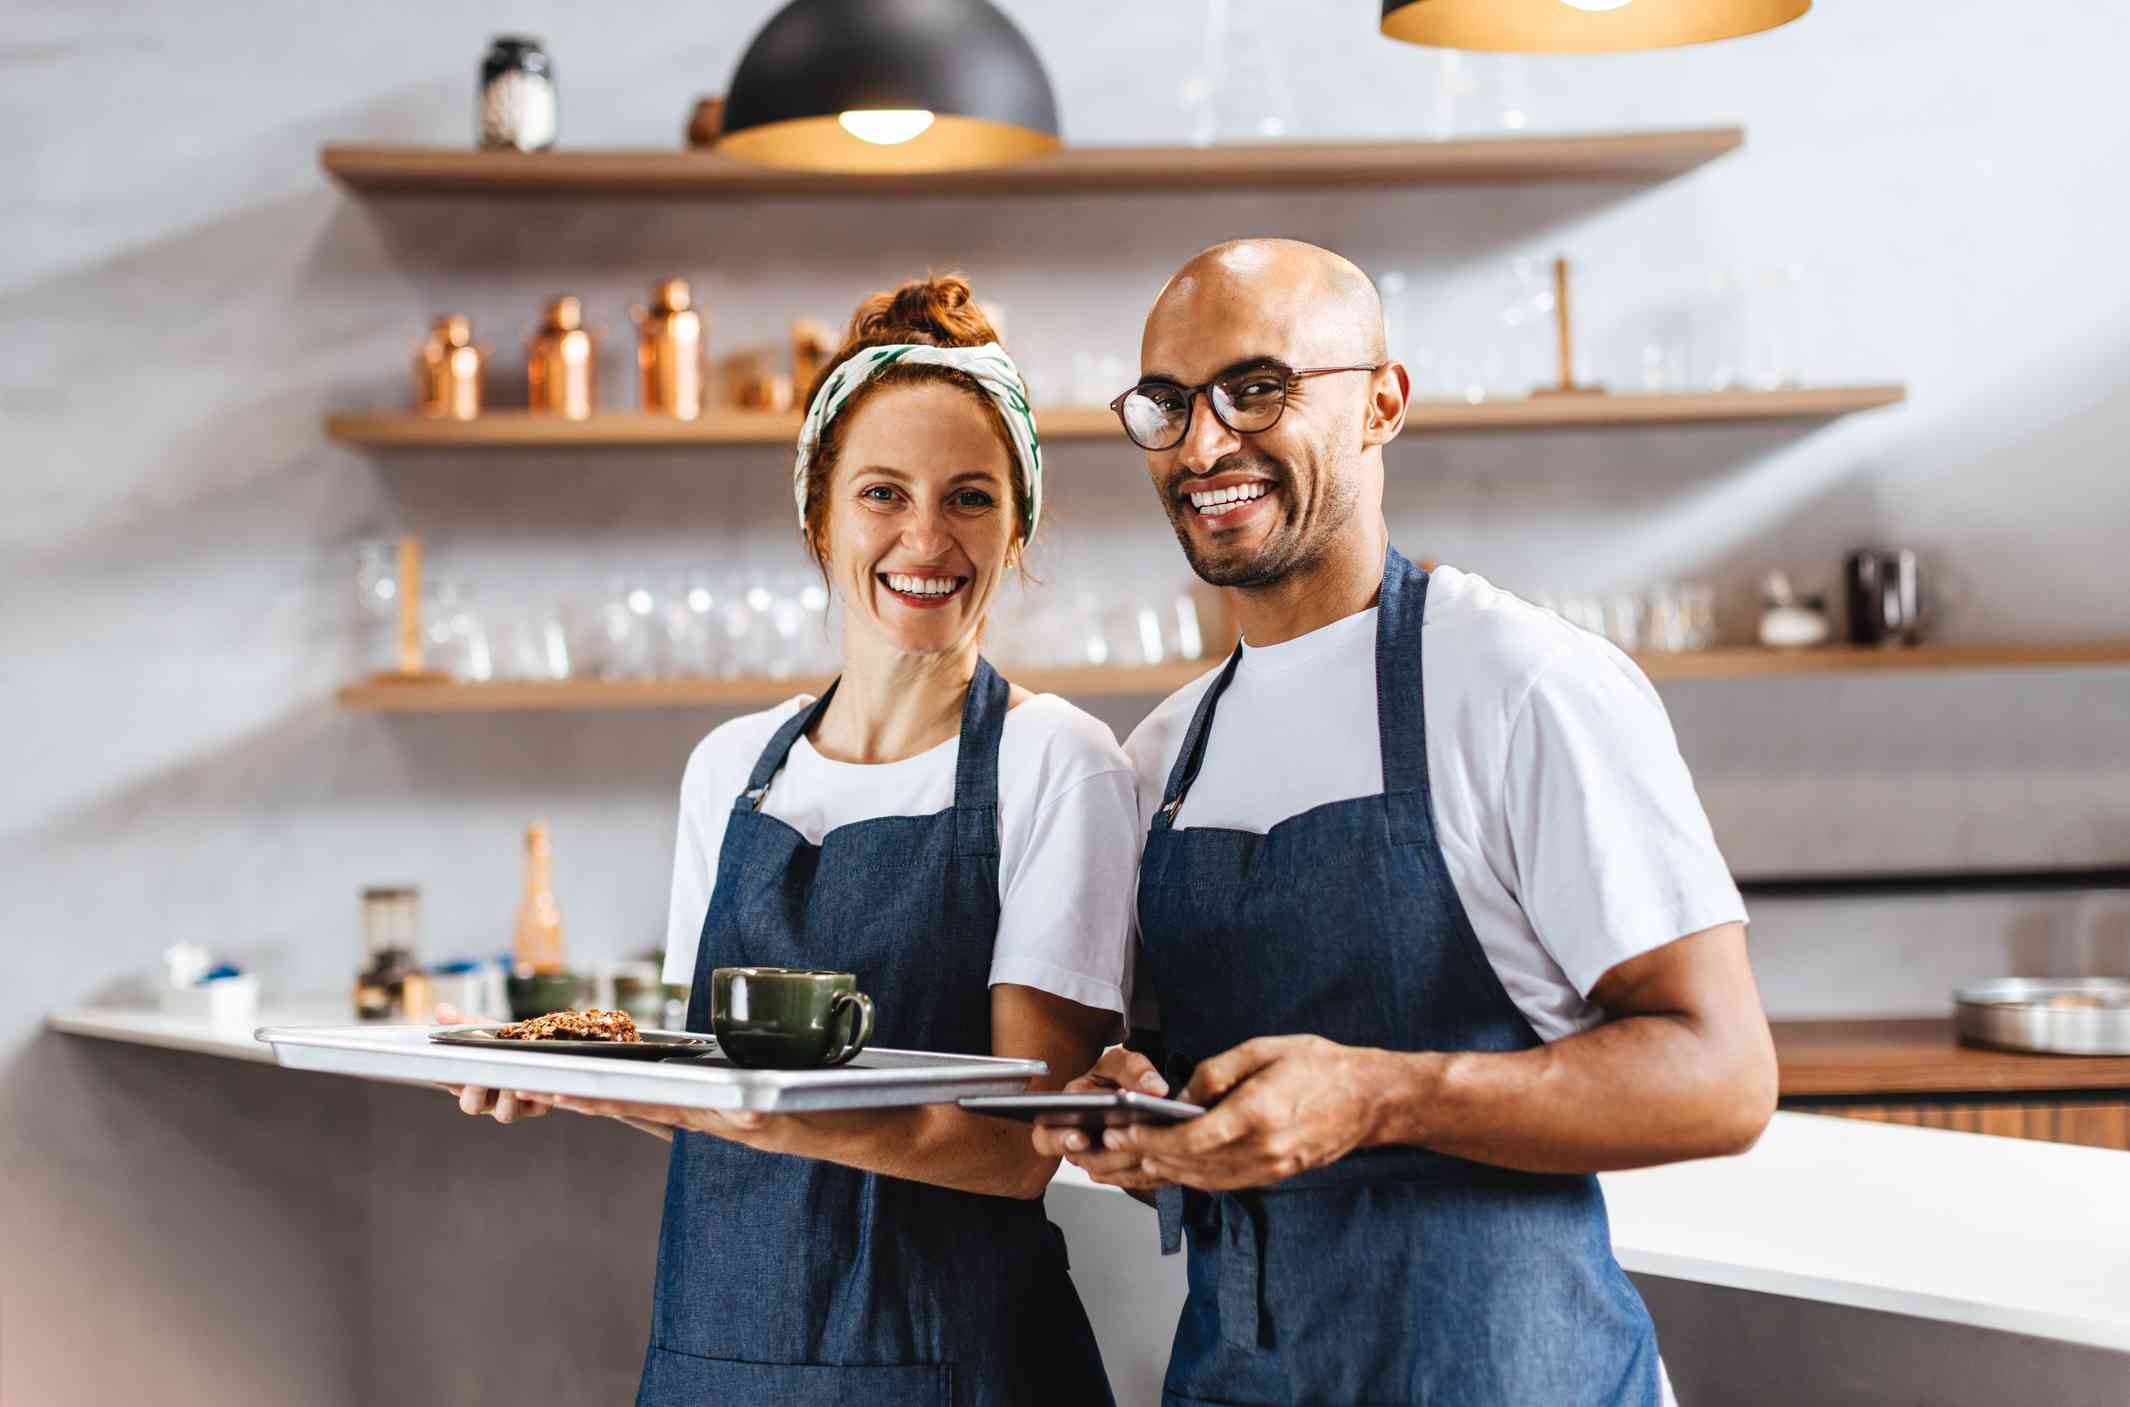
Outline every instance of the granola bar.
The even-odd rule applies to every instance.
[[[638,1043],[640,1038],[633,1018],[625,1011],[592,1009],[560,1011],[498,1028],[493,1034],[495,1038],[527,1041],[548,1040],[581,1040]]]

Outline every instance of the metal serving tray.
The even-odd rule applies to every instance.
[[[1042,1061],[869,1048],[844,1067],[809,1070],[747,1070],[715,1054],[644,1062],[514,1049],[494,1052],[431,1041],[435,1026],[262,1027],[254,1033],[284,1067],[392,1081],[478,1085],[536,1093],[656,1103],[692,1108],[773,1113],[896,1107],[951,1102],[965,1095],[1018,1093],[1048,1070]]]
[[[2130,981],[2113,978],[2059,979],[2003,978],[1958,989],[1955,993],[1955,1025],[1962,1040],[2005,1049],[2045,1053],[2088,1055],[2130,1055]]]

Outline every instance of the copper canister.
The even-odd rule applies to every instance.
[[[551,302],[545,321],[527,342],[528,407],[531,412],[582,420],[593,412],[596,379],[595,348],[591,333],[583,327],[581,305],[575,296],[561,296]]]
[[[638,355],[643,411],[691,420],[700,415],[703,386],[703,329],[701,316],[693,308],[689,287],[683,279],[668,279],[655,288],[652,307],[631,310],[639,326]]]
[[[416,355],[416,405],[419,413],[430,416],[468,420],[477,418],[481,411],[483,348],[472,341],[470,320],[462,315],[438,317]]]

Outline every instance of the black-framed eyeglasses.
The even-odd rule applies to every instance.
[[[1380,365],[1370,364],[1293,369],[1277,363],[1266,363],[1226,373],[1194,388],[1159,380],[1143,381],[1109,403],[1129,438],[1142,449],[1158,452],[1176,447],[1186,439],[1197,400],[1202,393],[1220,423],[1237,434],[1257,434],[1271,429],[1282,416],[1294,381],[1335,373],[1380,370]]]

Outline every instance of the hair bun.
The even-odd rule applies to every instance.
[[[998,340],[996,330],[975,301],[969,283],[957,274],[945,274],[912,281],[868,297],[856,308],[849,332],[849,341],[882,340],[948,347],[980,346]]]

